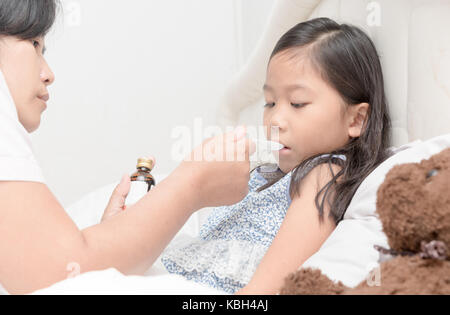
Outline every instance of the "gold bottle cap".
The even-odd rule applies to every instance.
[[[145,167],[149,169],[150,170],[152,170],[153,166],[153,161],[152,159],[144,158],[139,158],[137,164],[137,168],[141,167]]]

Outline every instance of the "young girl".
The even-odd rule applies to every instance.
[[[162,261],[168,271],[231,293],[248,294],[275,294],[282,287],[285,276],[296,270],[312,255],[317,251],[342,219],[355,191],[367,175],[389,155],[390,123],[384,89],[382,70],[376,48],[367,35],[357,27],[344,24],[340,25],[328,18],[317,18],[297,25],[281,37],[270,57],[264,89],[266,102],[263,120],[268,131],[275,126],[279,131],[279,139],[284,148],[279,151],[279,171],[267,174],[262,167],[252,173],[249,183],[249,194],[239,203],[214,209],[206,222],[202,227],[198,238],[174,243],[162,254]]]

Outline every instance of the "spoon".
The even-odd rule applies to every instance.
[[[255,143],[256,149],[254,153],[250,157],[250,172],[251,172],[258,167],[264,165],[272,165],[275,171],[278,167],[278,161],[279,163],[278,155],[278,151],[284,147],[283,145],[277,142],[262,139],[258,139],[251,137],[248,138]]]

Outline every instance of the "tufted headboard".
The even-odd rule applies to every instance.
[[[289,29],[300,22],[317,17],[329,17],[340,23],[349,23],[364,29],[376,45],[383,67],[386,91],[393,128],[392,145],[398,146],[419,139],[424,140],[450,132],[450,0],[289,0],[275,0],[273,8],[266,27],[248,62],[231,83],[224,94],[218,114],[218,122],[223,126],[235,125],[240,123],[255,124],[262,124],[263,98],[262,89],[269,57],[278,39]]]

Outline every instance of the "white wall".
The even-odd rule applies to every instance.
[[[65,207],[94,189],[118,180],[123,173],[132,172],[137,158],[142,155],[151,154],[157,157],[156,173],[166,173],[172,171],[178,163],[171,158],[171,147],[175,140],[171,138],[172,129],[181,125],[192,127],[195,117],[202,117],[204,125],[213,125],[218,101],[227,84],[249,55],[260,34],[272,4],[270,0],[63,0],[64,11],[54,30],[47,38],[47,59],[56,76],[56,81],[50,89],[51,99],[42,120],[40,129],[32,135],[37,157],[40,162],[50,188]]]

